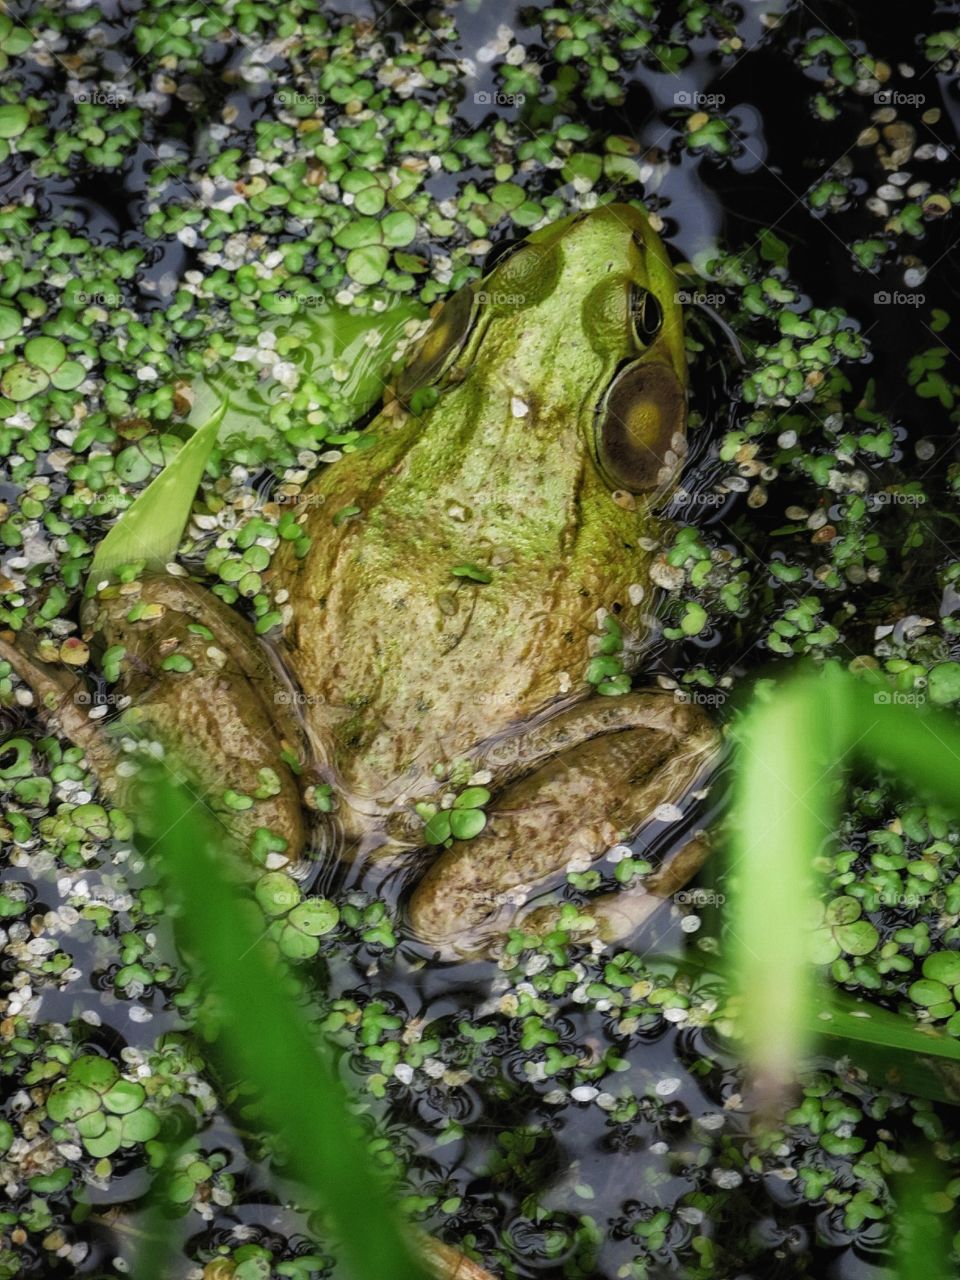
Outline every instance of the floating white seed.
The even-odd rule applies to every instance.
[[[725,1116],[720,1113],[708,1113],[698,1118],[697,1122],[701,1127],[709,1131],[718,1130],[725,1124]]]
[[[669,1097],[681,1089],[681,1080],[673,1077],[667,1077],[657,1082],[655,1091],[659,1097]]]
[[[681,820],[683,816],[683,812],[676,804],[670,803],[665,803],[658,806],[653,813],[653,818],[657,821],[668,823],[672,823]]]
[[[592,1101],[599,1096],[599,1090],[592,1086],[577,1086],[571,1092],[571,1097],[578,1102],[588,1102]]]

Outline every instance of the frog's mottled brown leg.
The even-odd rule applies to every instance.
[[[573,861],[594,858],[619,839],[630,838],[661,803],[678,801],[718,746],[718,733],[700,709],[660,692],[637,692],[618,699],[594,699],[564,712],[560,725],[543,724],[534,743],[535,760],[549,742],[557,754],[505,789],[490,808],[487,828],[474,840],[456,842],[439,858],[412,895],[410,921],[417,935],[448,950],[471,951],[492,931],[504,929],[525,889],[563,871]]]
[[[179,772],[202,794],[230,832],[246,847],[259,827],[285,839],[284,857],[295,861],[305,844],[306,832],[298,783],[289,762],[303,759],[303,739],[291,709],[292,697],[273,669],[250,624],[210,593],[188,579],[160,575],[104,589],[84,605],[83,620],[87,633],[118,654],[119,676],[110,693],[132,699],[119,721],[101,728],[88,718],[89,707],[80,704],[58,668],[29,659],[19,646],[2,651],[70,738],[83,747],[104,788],[121,803],[130,803],[132,770],[122,759],[118,740],[141,737],[159,741]]]

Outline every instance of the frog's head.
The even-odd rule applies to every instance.
[[[526,418],[527,430],[551,437],[556,449],[590,458],[606,489],[646,496],[651,505],[669,492],[683,456],[686,419],[686,370],[677,283],[664,246],[641,209],[616,203],[565,218],[532,233],[524,241],[494,248],[494,261],[481,281],[463,287],[442,308],[397,387],[404,402],[418,389],[432,385],[462,411],[483,402],[486,419],[507,423],[511,405]]]

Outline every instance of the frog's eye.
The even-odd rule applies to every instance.
[[[663,310],[655,295],[650,290],[631,283],[629,304],[635,337],[640,345],[649,345],[659,333],[663,324]]]
[[[476,312],[476,299],[474,291],[469,284],[456,292],[444,305],[425,334],[413,356],[398,378],[396,392],[399,400],[404,404],[415,391],[436,381],[445,371],[460,350],[470,331]]]
[[[679,468],[684,449],[686,414],[686,396],[683,386],[671,366],[660,361],[638,360],[624,367],[611,384],[598,410],[596,421],[596,450],[600,468],[613,488],[624,489],[636,494],[669,487]]]

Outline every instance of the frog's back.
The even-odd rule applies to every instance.
[[[304,557],[285,551],[279,566],[290,595],[292,617],[284,638],[304,694],[306,718],[349,789],[373,796],[412,791],[432,777],[432,765],[467,755],[477,744],[527,720],[556,697],[581,688],[600,607],[622,614],[626,627],[640,627],[635,585],[643,579],[643,552],[619,535],[597,544],[597,525],[581,520],[582,483],[566,476],[545,480],[545,473],[572,465],[557,444],[539,452],[528,435],[524,457],[531,474],[500,475],[491,461],[485,485],[461,465],[450,473],[424,457],[430,442],[386,438],[369,453],[349,456],[318,478],[308,494],[324,517]],[[353,516],[333,518],[353,506],[361,509]]]

